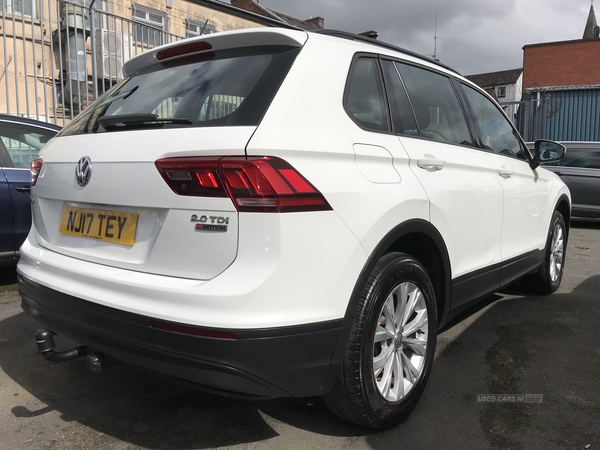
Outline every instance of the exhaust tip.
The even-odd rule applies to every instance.
[[[92,372],[96,373],[101,372],[105,368],[106,364],[105,358],[99,353],[92,353],[86,356],[86,367]]]

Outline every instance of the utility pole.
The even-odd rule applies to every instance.
[[[437,61],[438,61],[437,56],[437,9],[435,12],[434,31],[434,48],[433,59]]]

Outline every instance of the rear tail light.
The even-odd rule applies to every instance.
[[[42,159],[40,158],[36,158],[38,159],[33,160],[30,165],[31,177],[31,186],[35,186],[37,181],[38,176],[40,172],[42,165]]]
[[[179,195],[205,197],[230,197],[239,212],[290,212],[331,210],[331,207],[319,191],[286,161],[275,157],[199,157],[197,158],[174,158],[157,160],[155,164],[163,178],[172,190]]]

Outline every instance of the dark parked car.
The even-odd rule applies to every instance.
[[[544,165],[546,169],[558,174],[569,188],[572,196],[572,216],[580,217],[600,218],[600,142],[588,142],[569,141],[561,143],[567,147],[567,152],[562,160]],[[528,143],[529,148],[533,148],[533,143]]]
[[[35,120],[0,114],[0,265],[17,263],[19,255],[19,248],[25,239],[31,225],[31,213],[29,192],[31,179],[30,164],[33,159],[37,158],[39,151],[61,128],[58,126]]]

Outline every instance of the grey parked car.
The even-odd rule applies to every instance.
[[[569,188],[572,196],[572,216],[581,217],[600,218],[600,142],[589,142],[568,141],[560,143],[566,146],[567,152],[562,160],[544,165],[545,168],[558,174]],[[529,148],[533,148],[533,143],[528,143]]]

